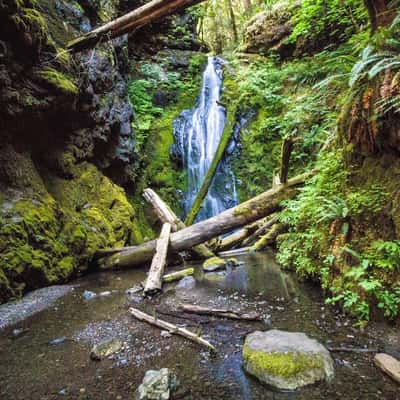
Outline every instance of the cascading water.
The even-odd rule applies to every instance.
[[[188,213],[204,180],[220,141],[226,121],[226,110],[219,102],[221,94],[223,78],[222,73],[222,60],[216,57],[209,57],[206,69],[203,74],[202,85],[197,104],[193,109],[183,111],[179,117],[174,122],[175,152],[179,152],[188,175],[187,180],[187,190],[184,201],[184,212]],[[235,176],[231,170],[227,157],[223,157],[221,161],[197,219],[201,220],[215,215],[237,204],[237,200]]]

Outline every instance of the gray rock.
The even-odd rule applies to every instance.
[[[136,400],[169,400],[171,397],[171,392],[177,388],[178,383],[175,375],[167,368],[164,368],[158,371],[156,370],[150,370],[146,372],[142,383],[139,387],[136,393]]]
[[[98,294],[100,295],[98,296],[105,297],[109,296],[113,293],[110,291],[105,291]]]
[[[260,381],[280,389],[293,390],[325,379],[329,380],[334,376],[333,361],[328,350],[316,340],[310,339],[305,333],[287,332],[276,330],[271,330],[266,332],[257,331],[249,334],[246,338],[243,350],[243,357],[244,367],[247,372],[257,377]]]
[[[110,356],[110,355],[114,354],[118,352],[122,349],[123,345],[122,341],[116,339],[113,339],[109,340],[94,346],[91,351],[90,356],[91,359],[94,360],[99,361]]]
[[[54,339],[49,342],[50,345],[58,345],[64,343],[66,341],[66,337],[59,337]]]
[[[96,293],[91,291],[86,290],[83,292],[83,296],[85,300],[90,300],[96,297],[97,295]]]
[[[191,276],[187,276],[187,277],[182,278],[178,283],[175,288],[178,289],[189,290],[193,289],[196,285],[196,283],[195,279]]]

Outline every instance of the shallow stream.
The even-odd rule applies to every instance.
[[[335,362],[335,377],[332,382],[311,386],[295,392],[279,392],[268,388],[244,373],[241,364],[241,348],[246,334],[255,330],[279,329],[304,332],[331,348],[344,347],[376,349],[400,357],[400,339],[398,330],[382,323],[371,325],[363,333],[352,327],[353,322],[335,310],[324,305],[321,291],[310,285],[299,282],[294,276],[282,272],[271,255],[258,253],[238,257],[244,264],[226,272],[203,274],[198,267],[196,271],[196,286],[178,289],[172,284],[167,286],[164,294],[151,301],[134,297],[128,298],[124,291],[145,279],[145,270],[134,270],[94,274],[75,282],[74,289],[46,309],[17,324],[0,331],[0,400],[37,399],[134,399],[133,394],[148,369],[172,368],[181,383],[174,399],[214,400],[243,399],[355,400],[360,399],[399,400],[400,388],[375,368],[372,361],[373,353],[332,352]],[[126,313],[130,304],[153,314],[157,308],[159,318],[184,325],[199,332],[218,348],[218,354],[213,356],[202,348],[178,336],[162,337],[158,329],[137,321]],[[182,303],[234,308],[243,311],[257,311],[263,314],[263,322],[238,322],[224,319],[176,313],[177,306]],[[100,362],[90,360],[89,354],[92,345],[111,338],[120,338],[124,343],[124,349],[118,354]],[[97,292],[97,297],[86,301],[82,294],[86,290]],[[4,314],[0,306],[0,320]]]

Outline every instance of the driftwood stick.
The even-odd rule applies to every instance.
[[[332,352],[347,352],[352,353],[350,352],[357,353],[376,353],[377,351],[377,349],[362,348],[344,347],[333,347],[327,346],[327,349]]]
[[[281,185],[275,189],[271,189],[264,193],[237,206],[223,212],[216,216],[200,222],[172,234],[170,238],[170,247],[172,251],[178,252],[184,250],[190,249],[194,246],[237,228],[258,220],[272,214],[280,209],[282,200],[293,198],[298,192],[298,188],[303,185],[306,180],[315,174],[315,171],[290,179],[286,185]],[[140,265],[152,259],[156,249],[156,241],[154,240],[136,246],[120,248],[119,252],[110,256],[104,257],[97,261],[99,267],[103,269],[131,267],[136,265]]]
[[[159,319],[149,315],[137,309],[130,307],[129,311],[134,317],[141,321],[143,321],[160,328],[168,331],[172,334],[176,334],[184,337],[196,343],[206,347],[212,351],[217,352],[216,348],[211,344],[207,341],[198,335],[184,328],[181,328],[173,324]]]
[[[168,222],[163,225],[162,231],[158,240],[157,241],[156,252],[153,258],[152,262],[145,285],[144,292],[147,295],[153,294],[161,290],[162,288],[163,275],[166,263],[169,241],[171,229],[171,226]]]
[[[186,228],[186,226],[178,217],[167,204],[160,197],[154,190],[148,188],[144,190],[143,195],[144,199],[152,206],[155,213],[162,223],[170,223],[172,231],[176,232],[182,229]],[[198,258],[204,259],[214,257],[215,255],[205,244],[200,244],[192,248],[192,250]]]
[[[186,269],[168,274],[163,276],[163,282],[166,283],[175,282],[173,281],[179,280],[187,276],[189,276],[193,275],[195,271],[194,268],[188,268]]]
[[[257,312],[243,313],[236,312],[228,309],[217,309],[204,307],[196,305],[183,304],[178,307],[184,312],[192,313],[202,315],[208,315],[220,317],[237,320],[255,321],[259,321],[262,319],[260,314],[256,313]]]

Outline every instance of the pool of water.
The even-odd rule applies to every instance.
[[[375,399],[400,400],[400,387],[373,366],[373,353],[331,352],[335,362],[335,377],[333,381],[312,386],[293,392],[279,392],[265,386],[246,374],[242,368],[241,348],[246,334],[256,330],[279,329],[304,332],[331,348],[346,347],[376,349],[400,357],[400,340],[398,328],[378,323],[368,326],[363,333],[353,327],[354,322],[334,309],[324,305],[322,294],[318,288],[298,281],[293,275],[282,272],[271,254],[256,253],[238,257],[244,264],[225,272],[203,274],[200,267],[196,269],[196,286],[192,288],[175,289],[176,284],[167,285],[163,294],[150,301],[135,297],[128,298],[124,291],[145,279],[144,269],[94,274],[77,281],[75,289],[44,310],[25,320],[0,332],[0,400],[37,399],[133,399],[135,390],[142,380],[146,370],[167,367],[175,372],[180,382],[179,389],[173,398],[198,400],[265,399],[334,400]],[[130,304],[166,320],[195,330],[217,347],[218,353],[214,355],[181,337],[162,337],[160,330],[135,320],[127,313]],[[183,303],[232,308],[241,311],[257,311],[263,315],[263,322],[241,322],[179,313],[178,306]],[[91,361],[89,355],[92,346],[110,338],[118,338],[124,342],[124,350],[110,358],[99,362]],[[85,300],[82,293],[86,290],[97,292],[97,296],[91,300]],[[23,334],[13,335],[14,329],[23,329]],[[112,293],[100,296],[101,291]]]

